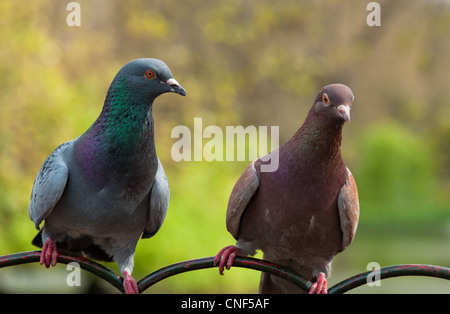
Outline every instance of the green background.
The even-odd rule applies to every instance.
[[[330,83],[342,83],[351,87],[355,95],[351,123],[344,127],[342,153],[358,184],[361,214],[357,235],[352,245],[334,259],[329,286],[352,275],[366,271],[367,263],[376,262],[383,266],[418,262],[450,267],[450,59],[450,3],[446,1],[378,1],[381,7],[381,27],[369,27],[366,22],[368,1],[235,1],[161,1],[78,1],[81,8],[81,27],[68,27],[66,1],[0,1],[0,255],[36,249],[30,243],[37,231],[28,217],[27,209],[33,181],[44,160],[58,145],[83,133],[100,113],[107,89],[115,74],[127,62],[138,57],[153,57],[166,61],[178,81],[187,91],[188,97],[171,94],[164,95],[156,100],[154,107],[157,152],[165,168],[171,188],[170,209],[161,230],[152,239],[140,241],[136,250],[134,277],[138,279],[164,266],[185,260],[215,255],[223,246],[235,243],[225,227],[226,206],[232,187],[249,162],[215,161],[172,161],[171,149],[176,140],[170,137],[173,127],[184,124],[193,130],[194,117],[202,118],[203,126],[216,125],[225,130],[225,126],[279,126],[281,144],[287,141],[301,125],[319,88]],[[68,287],[65,282],[68,272],[62,264],[50,270],[36,264],[0,269],[0,292],[64,292],[116,291],[82,271],[82,287]],[[148,293],[256,293],[260,275],[257,271],[235,268],[221,277],[216,269],[202,270],[172,277],[152,287]],[[448,281],[424,278],[398,278],[382,281],[381,287],[363,287],[352,292],[379,293],[414,292],[450,293]],[[117,271],[116,264],[105,264]]]

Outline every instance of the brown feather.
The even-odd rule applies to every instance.
[[[351,244],[355,235],[359,219],[359,206],[358,193],[356,183],[352,174],[347,167],[348,177],[345,183],[342,187],[339,193],[338,200],[338,207],[340,216],[340,220],[342,233],[342,243],[341,248],[339,252],[343,251],[347,247]]]
[[[226,220],[227,230],[232,234],[235,239],[238,239],[239,229],[241,217],[248,204],[259,186],[259,172],[256,171],[254,166],[255,162],[252,162],[244,171],[236,183],[232,191],[231,195],[229,199],[227,211],[226,216]]]

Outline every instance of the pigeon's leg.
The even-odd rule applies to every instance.
[[[55,266],[57,262],[58,253],[56,248],[56,244],[54,240],[50,237],[48,237],[42,248],[41,254],[40,257],[40,265],[45,264],[46,268],[50,268],[50,265]]]
[[[309,291],[309,294],[326,294],[328,293],[327,288],[327,281],[324,273],[322,272],[317,275],[316,282],[313,283]]]
[[[238,248],[236,246],[230,245],[231,246],[224,247],[216,256],[214,260],[214,265],[217,265],[219,262],[219,272],[222,276],[223,274],[225,264],[228,271],[231,267],[237,255],[242,255],[242,251]]]
[[[128,271],[124,271],[123,276],[124,274],[123,284],[125,292],[125,294],[139,294],[139,291],[136,283],[134,279],[130,274]]]

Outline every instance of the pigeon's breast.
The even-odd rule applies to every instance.
[[[123,193],[119,194],[116,190],[107,188],[97,191],[90,190],[87,188],[76,188],[76,182],[69,180],[64,194],[50,215],[46,218],[45,228],[50,233],[59,234],[76,238],[80,236],[85,236],[103,238],[117,238],[133,234],[137,237],[143,232],[148,214],[148,193],[138,197],[136,194],[128,194],[125,198]]]
[[[127,234],[131,233],[142,234],[148,217],[149,201],[149,194],[157,168],[157,159],[154,161],[147,157],[137,154],[126,163],[116,165],[109,163],[109,168],[105,167],[98,174],[103,180],[95,180],[99,177],[88,176],[83,165],[79,163],[74,152],[69,152],[68,158],[72,160],[67,183],[64,193],[51,214],[46,218],[46,229],[53,230],[57,233],[76,234],[91,236],[106,236],[120,233]]]
[[[341,184],[340,175],[324,178],[305,173],[295,175],[291,169],[282,175],[274,173],[261,173],[260,186],[244,213],[241,222],[240,231],[240,238],[256,239],[260,242],[258,246],[264,251],[273,251],[279,254],[293,257],[298,255],[307,256],[311,253],[317,256],[334,256],[339,247],[341,240],[341,234],[339,216],[337,205],[337,197]],[[282,166],[278,169],[283,171]]]

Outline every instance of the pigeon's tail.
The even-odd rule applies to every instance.
[[[37,247],[42,248],[43,244],[42,239],[42,228],[34,238],[32,241],[32,244]]]
[[[87,237],[72,239],[68,239],[68,241],[56,242],[58,252],[92,259],[98,261],[110,262],[114,261],[112,256],[108,255],[104,250],[97,245],[93,243],[91,238]],[[33,238],[32,244],[42,249],[43,244],[42,237],[42,228],[37,235]]]

